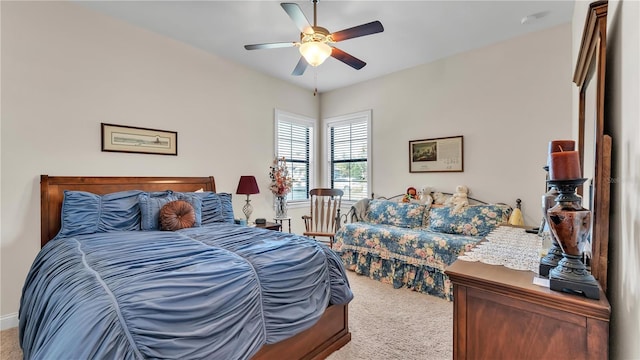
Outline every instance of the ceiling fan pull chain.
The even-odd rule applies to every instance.
[[[314,68],[314,90],[313,95],[316,96],[317,94],[317,68]]]

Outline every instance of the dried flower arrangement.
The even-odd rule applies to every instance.
[[[270,168],[270,174],[271,183],[269,188],[274,195],[278,197],[284,197],[291,191],[292,187],[292,179],[289,175],[289,171],[287,165],[286,160],[283,156],[282,158],[275,158],[271,167]]]

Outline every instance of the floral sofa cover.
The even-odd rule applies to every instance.
[[[467,251],[498,225],[507,223],[512,210],[508,205],[492,204],[467,206],[457,211],[452,207],[431,207],[431,204],[409,203],[400,203],[388,200],[374,199],[369,201],[363,219],[343,225],[335,235],[334,251],[340,256],[345,266],[357,273],[385,283],[390,283],[396,288],[405,287],[453,301],[452,284],[443,270]]]

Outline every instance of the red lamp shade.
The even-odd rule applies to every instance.
[[[236,194],[243,194],[247,195],[254,194],[259,194],[259,189],[256,180],[254,176],[241,176],[236,192]]]

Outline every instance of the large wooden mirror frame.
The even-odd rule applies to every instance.
[[[598,1],[590,4],[586,20],[580,49],[573,80],[579,88],[579,120],[578,147],[584,177],[588,179],[581,192],[583,196],[583,206],[592,210],[592,228],[591,237],[592,245],[591,272],[601,285],[605,292],[607,288],[610,189],[611,145],[611,137],[605,134],[604,103],[606,56],[606,33],[607,1]]]

